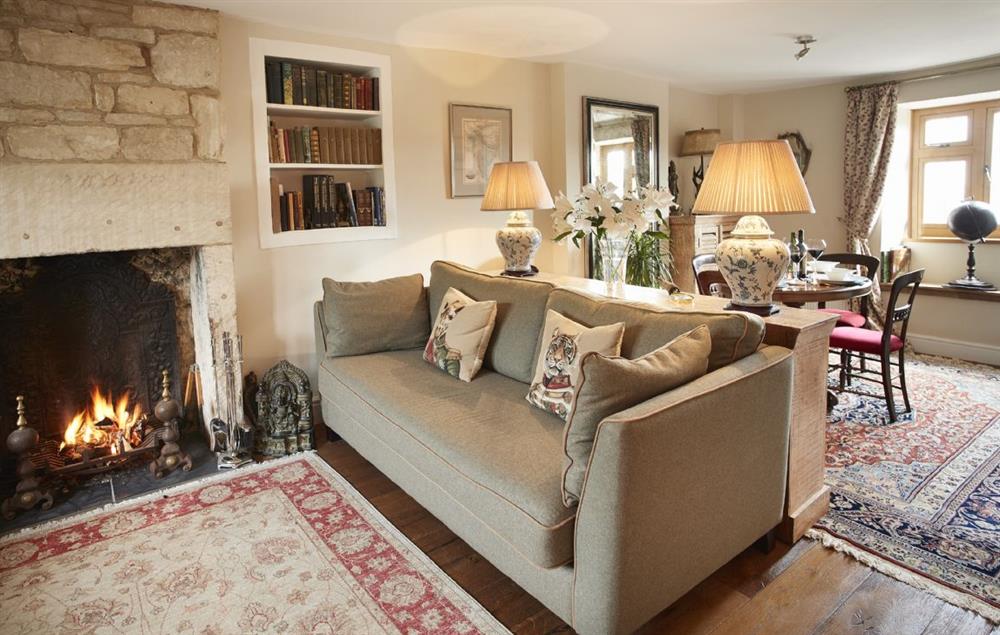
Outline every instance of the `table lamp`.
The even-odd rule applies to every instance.
[[[537,209],[553,209],[554,203],[537,162],[533,161],[499,162],[492,165],[481,209],[485,211],[510,211],[505,228],[499,229],[496,235],[496,243],[505,261],[505,275],[524,277],[535,275],[538,270],[531,264],[542,240],[541,232],[531,224],[527,211]]]
[[[720,243],[715,252],[717,265],[732,293],[732,301],[725,309],[747,311],[761,315],[770,315],[779,311],[772,301],[773,292],[787,268],[790,256],[788,246],[774,237],[763,215],[815,213],[814,207],[789,144],[784,139],[721,143],[717,146],[705,180],[692,210],[693,214],[748,214],[739,220],[730,237]]]
[[[703,183],[705,172],[704,156],[713,154],[721,138],[721,133],[719,129],[702,129],[685,131],[680,156],[701,156],[700,166],[693,169],[692,181],[695,188],[695,196],[696,198]]]

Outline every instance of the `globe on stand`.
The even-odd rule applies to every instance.
[[[998,225],[996,214],[987,204],[979,201],[969,200],[961,204],[950,212],[947,223],[950,231],[961,240],[968,242],[967,272],[965,277],[954,280],[946,285],[958,288],[987,291],[997,289],[994,284],[978,279],[975,275],[975,244],[983,241],[995,231]]]

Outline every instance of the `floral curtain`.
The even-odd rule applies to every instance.
[[[651,179],[650,152],[651,120],[645,116],[632,117],[631,125],[634,148],[635,180],[637,188],[646,187],[653,185]]]
[[[897,83],[890,82],[879,84],[847,88],[848,98],[843,174],[844,184],[843,203],[844,215],[840,219],[846,227],[848,252],[871,255],[869,237],[878,219],[878,210],[889,162],[893,142],[898,98]],[[879,324],[883,323],[883,311],[880,299],[880,290],[876,280],[869,305],[872,320]]]

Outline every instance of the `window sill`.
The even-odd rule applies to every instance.
[[[941,285],[942,284],[922,283],[918,290],[918,295],[925,295],[931,297],[942,297],[966,300],[975,300],[987,302],[1000,302],[1000,290],[986,291],[978,291],[954,288]],[[891,290],[891,283],[880,283],[881,289],[885,295]]]

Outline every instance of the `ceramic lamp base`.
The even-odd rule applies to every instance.
[[[777,311],[771,297],[788,266],[790,258],[789,248],[781,241],[770,237],[772,233],[765,220],[759,216],[744,216],[739,220],[730,237],[722,241],[716,249],[716,260],[720,271],[731,291],[731,307],[763,315],[770,315]]]
[[[522,212],[512,212],[508,219],[507,226],[499,230],[496,235],[496,243],[505,262],[505,275],[530,276],[538,272],[532,263],[542,241],[542,233],[536,228],[531,226],[526,214]]]

